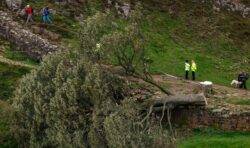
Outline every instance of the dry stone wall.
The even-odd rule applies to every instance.
[[[177,124],[186,125],[190,128],[211,127],[213,127],[219,129],[231,131],[250,131],[250,112],[244,112],[236,114],[236,113],[231,114],[221,109],[208,109],[202,108],[204,109],[192,107],[194,108],[178,108],[173,111],[172,118],[173,122]]]
[[[48,40],[42,38],[38,35],[33,33],[30,31],[26,29],[18,23],[12,20],[11,15],[10,15],[6,12],[0,11],[0,36],[1,36],[13,43],[17,45],[19,48],[21,50],[28,55],[33,58],[40,60],[43,56],[47,54],[62,49],[56,45],[51,44]]]

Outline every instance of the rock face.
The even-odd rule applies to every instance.
[[[13,10],[17,10],[20,9],[22,2],[22,0],[5,0],[6,3],[9,9]]]
[[[25,53],[31,57],[36,59],[41,60],[43,56],[51,52],[56,51],[61,49],[61,48],[55,45],[51,44],[48,40],[44,39],[28,30],[24,29],[21,25],[14,21],[13,20],[8,13],[1,11],[0,12],[0,35],[18,46],[20,50],[21,50]]]
[[[249,18],[250,16],[250,7],[243,4],[243,2],[242,4],[240,0],[215,0],[214,9],[218,11],[221,9],[219,8],[224,8],[228,10],[228,11],[239,12],[240,12],[243,17],[245,18]]]
[[[107,0],[107,1],[106,3],[108,8],[114,7],[117,11],[118,14],[126,18],[128,18],[130,14],[131,10],[131,6],[130,5],[132,4],[126,3],[125,3],[113,0]]]

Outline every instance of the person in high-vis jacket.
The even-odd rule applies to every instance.
[[[188,60],[186,60],[185,63],[185,79],[188,80],[189,78],[190,65]]]
[[[197,67],[195,62],[193,61],[195,60],[192,60],[191,65],[192,76],[192,80],[195,80],[196,78],[195,74],[197,70]]]

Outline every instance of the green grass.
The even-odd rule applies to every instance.
[[[200,131],[195,131],[193,136],[179,142],[178,145],[179,148],[246,148],[250,147],[250,133],[236,132],[227,132],[211,130],[198,130]]]
[[[231,80],[236,78],[238,73],[242,70],[250,71],[250,67],[248,65],[250,57],[249,44],[249,37],[245,35],[249,33],[250,21],[231,14],[226,13],[212,14],[210,7],[206,8],[205,16],[195,16],[196,15],[200,15],[199,11],[201,11],[200,7],[191,2],[185,3],[187,9],[182,8],[179,18],[173,18],[165,12],[160,12],[157,10],[150,11],[147,20],[144,21],[143,30],[148,38],[147,46],[146,47],[148,56],[154,61],[150,70],[153,73],[167,73],[182,77],[184,74],[184,61],[187,59],[194,59],[198,65],[197,78],[201,81],[208,80],[218,84],[229,85]],[[74,40],[76,36],[69,32],[77,32],[79,25],[72,16],[74,11],[87,11],[82,7],[80,6],[74,10],[69,6],[59,6],[47,1],[40,0],[34,1],[27,0],[24,2],[32,5],[37,11],[48,5],[59,12],[54,17],[53,26],[49,26],[48,29],[62,35],[67,40]],[[36,16],[36,22],[41,20],[40,16]],[[92,5],[98,5],[94,1]],[[101,6],[93,6],[98,9]],[[63,13],[62,9],[66,11],[68,13]],[[215,32],[215,34],[210,34],[210,32]],[[250,87],[250,83],[248,82],[248,87]],[[66,30],[61,30],[62,27]],[[185,11],[192,9],[192,11]],[[121,26],[125,24],[120,23]],[[193,16],[189,15],[191,13]],[[210,22],[215,22],[214,24]]]
[[[7,64],[1,63],[0,64],[0,99],[5,100],[9,99],[11,96],[16,85],[18,81],[22,76],[30,71],[30,69],[17,66],[11,66]]]
[[[229,85],[232,79],[235,79],[238,73],[241,69],[246,71],[250,70],[248,64],[242,64],[242,59],[246,59],[246,63],[250,61],[249,59],[249,55],[244,53],[241,49],[235,46],[228,41],[228,39],[223,36],[218,36],[216,40],[212,38],[204,40],[197,38],[199,33],[193,30],[186,26],[183,20],[179,19],[172,19],[168,14],[163,12],[154,11],[150,13],[148,21],[145,21],[143,29],[146,34],[148,38],[147,53],[152,60],[154,61],[151,68],[151,73],[167,73],[182,77],[184,74],[184,62],[186,59],[191,60],[195,60],[197,64],[198,68],[197,75],[199,80],[208,80],[220,84],[225,85]],[[248,87],[250,86],[250,83],[247,83]]]
[[[39,63],[40,62],[36,60],[31,58],[27,55],[26,55],[23,53],[19,51],[15,51],[8,48],[6,48],[4,52],[4,57],[12,60],[21,62],[25,64],[32,65],[38,65]]]
[[[225,101],[231,104],[240,105],[250,105],[250,99],[242,98],[229,98],[231,99],[228,99]]]
[[[15,61],[21,62],[28,65],[38,65],[39,63],[39,61],[32,58],[27,55],[21,51],[19,50],[15,50],[16,46],[12,44],[4,39],[0,37],[0,45],[2,45],[2,49],[0,49],[1,50],[2,50],[1,56],[2,56],[8,59]]]

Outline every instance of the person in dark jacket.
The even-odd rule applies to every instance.
[[[249,75],[248,74],[244,72],[243,76],[242,87],[242,88],[247,89],[247,88],[246,84],[249,77]]]
[[[190,65],[188,60],[186,60],[185,63],[185,79],[188,80],[189,78]]]
[[[240,87],[241,88],[247,89],[246,83],[249,77],[249,75],[247,73],[243,72],[241,73],[240,73],[238,77],[238,81],[241,82]]]

